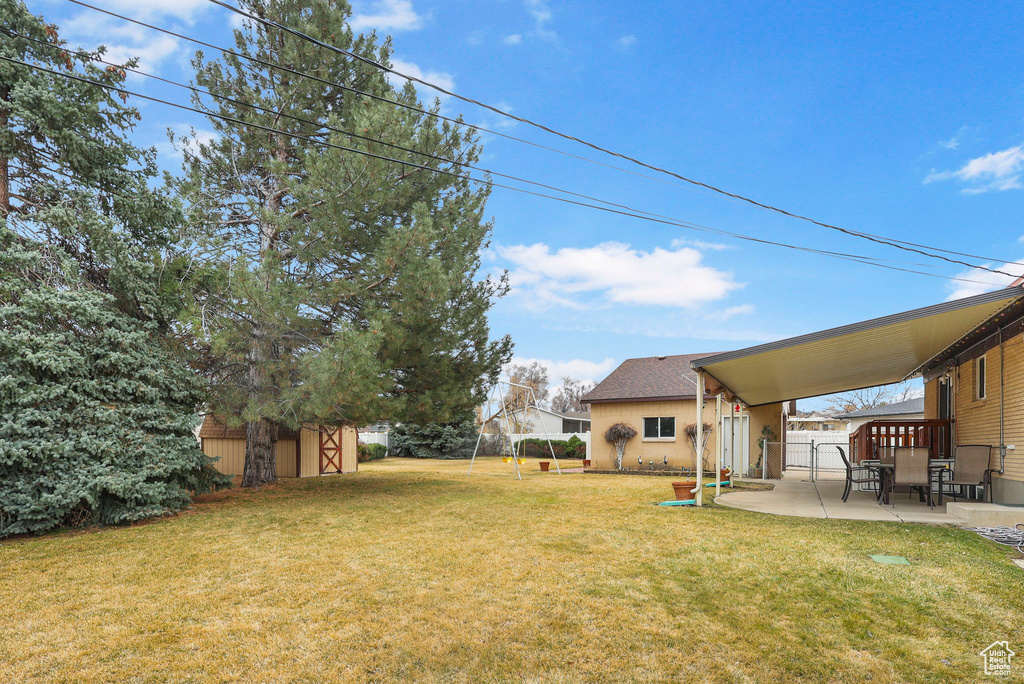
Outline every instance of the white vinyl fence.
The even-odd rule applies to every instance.
[[[811,480],[845,479],[846,472],[839,447],[849,456],[849,431],[789,431],[786,436],[785,455],[785,473],[792,477]]]

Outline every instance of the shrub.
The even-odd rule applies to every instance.
[[[467,459],[472,457],[477,438],[477,428],[471,420],[465,422],[445,424],[432,423],[421,426],[409,424],[404,424],[393,427],[390,434],[392,455],[416,458]]]
[[[547,458],[552,458],[552,449],[554,452],[554,456],[560,458],[567,457],[567,448],[568,442],[564,440],[550,440],[550,447],[547,439],[539,438],[528,438],[516,443],[519,448],[518,454],[524,454],[528,457]]]
[[[387,447],[382,444],[374,443],[372,444],[359,444],[357,452],[357,461],[361,463],[370,461],[379,460],[385,458],[387,454]]]
[[[586,443],[577,436],[573,434],[566,443],[566,458],[586,458]]]
[[[118,312],[111,297],[90,290],[29,282],[12,275],[12,262],[31,260],[27,253],[4,243],[0,232],[0,514],[0,537],[23,533],[41,533],[56,527],[123,524],[183,509],[191,503],[191,495],[230,485],[230,480],[214,470],[192,432],[197,420],[194,408],[203,401],[205,386],[201,379],[162,346],[153,325],[141,323]]]

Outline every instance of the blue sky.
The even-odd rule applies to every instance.
[[[713,185],[844,227],[986,256],[974,262],[997,267],[1024,259],[1022,204],[1024,197],[1024,41],[1019,40],[1024,7],[1017,3],[562,2],[537,0],[385,0],[354,2],[356,27],[394,35],[396,66],[520,115]],[[483,165],[689,222],[783,242],[891,259],[894,265],[988,283],[967,283],[909,274],[702,233],[496,190],[488,206],[496,225],[486,267],[510,270],[514,291],[492,311],[492,331],[513,336],[518,360],[543,360],[553,374],[599,379],[628,357],[734,349],[913,308],[1006,285],[1008,279],[892,249],[774,214],[670,180],[658,182],[486,135]],[[115,56],[140,55],[144,68],[177,80],[188,80],[191,46],[110,20],[61,0],[30,0],[29,9],[59,24],[65,37],[83,45],[109,44]],[[205,0],[95,0],[97,5],[221,44],[230,44],[231,17]],[[448,98],[443,109],[488,127],[606,163],[643,169]],[[159,105],[144,103],[138,142],[161,146],[161,163],[173,172],[179,163],[166,142],[166,128],[206,127],[202,120]],[[182,92],[155,82],[136,81],[139,91],[184,101]]]

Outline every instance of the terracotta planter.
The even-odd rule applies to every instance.
[[[582,464],[584,468],[587,468],[591,466],[591,459],[582,459]]]
[[[541,461],[540,463],[539,461],[540,469],[543,472],[548,472],[550,466],[550,462],[548,461]]]
[[[688,500],[693,499],[695,495],[691,492],[696,486],[696,480],[687,480],[685,481],[677,481],[671,483],[675,493],[676,500]]]

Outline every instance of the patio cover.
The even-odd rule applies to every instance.
[[[1005,289],[774,342],[694,360],[691,366],[703,370],[728,389],[748,406],[753,406],[823,395],[902,381],[912,375],[928,361],[1001,309],[1024,295],[1021,286]]]

